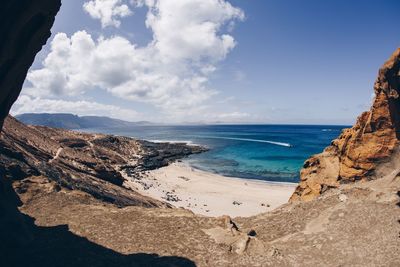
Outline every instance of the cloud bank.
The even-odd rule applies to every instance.
[[[149,9],[146,16],[146,27],[152,31],[153,39],[145,46],[140,47],[123,36],[100,37],[96,39],[87,31],[79,31],[70,36],[64,33],[57,33],[51,43],[50,52],[42,63],[43,68],[32,70],[28,73],[25,94],[38,101],[48,98],[67,96],[72,97],[81,96],[91,90],[104,90],[117,97],[150,104],[173,116],[184,115],[188,110],[199,105],[217,92],[208,87],[208,81],[211,74],[216,70],[217,66],[236,45],[234,38],[228,33],[233,23],[244,19],[244,12],[223,0],[163,0],[130,1],[129,7],[120,0],[92,0],[84,4],[84,8],[92,18],[99,19],[103,27],[120,25],[120,19],[133,13],[130,7],[145,6]]]

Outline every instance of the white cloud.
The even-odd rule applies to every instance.
[[[113,105],[107,105],[89,101],[69,101],[65,100],[43,99],[39,97],[33,97],[22,95],[18,99],[13,106],[11,112],[14,115],[26,113],[37,113],[41,112],[46,113],[70,113],[82,115],[106,115],[110,117],[119,118],[123,118],[124,120],[133,121],[141,119],[139,113],[133,110],[128,109],[124,109]]]
[[[162,59],[166,61],[181,60],[196,60],[194,61],[207,60],[213,62],[223,59],[226,55],[236,44],[233,37],[228,34],[220,34],[221,27],[234,19],[244,19],[244,13],[239,9],[234,7],[228,2],[221,0],[194,0],[188,1],[172,0],[166,1],[146,1],[149,8],[149,12],[146,21],[146,25],[151,28],[154,34],[154,46],[159,52]]]
[[[149,9],[146,19],[146,26],[153,31],[153,39],[147,46],[139,47],[122,36],[102,37],[96,40],[88,33],[84,31],[77,32],[70,37],[63,33],[57,33],[51,43],[51,51],[43,62],[43,68],[30,71],[27,77],[29,82],[23,92],[33,97],[70,96],[82,94],[95,88],[103,89],[118,97],[152,104],[175,116],[182,114],[189,114],[189,109],[199,110],[199,105],[217,92],[208,87],[209,76],[216,70],[218,64],[234,47],[236,43],[232,36],[224,33],[223,27],[235,20],[241,20],[245,17],[242,11],[223,0],[183,0],[153,1],[130,1],[136,5],[146,5]],[[115,5],[120,5],[122,1],[112,1]],[[90,1],[92,7],[96,6],[95,1]]]
[[[92,18],[100,20],[103,28],[110,26],[119,27],[121,23],[120,18],[121,18],[134,14],[130,9],[127,4],[123,4],[122,0],[93,0],[84,3],[83,6],[84,9]]]

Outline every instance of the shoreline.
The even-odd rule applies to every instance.
[[[143,195],[162,201],[166,202],[178,208],[183,208],[188,209],[197,214],[212,217],[226,215],[233,217],[248,217],[272,210],[286,203],[297,185],[293,183],[275,182],[224,176],[191,167],[189,164],[182,162],[175,162],[167,166],[154,170],[142,172],[140,176],[134,177],[130,177],[122,173],[126,180],[124,186],[134,190]]]
[[[216,172],[214,172],[205,168],[204,169],[200,167],[190,165],[190,163],[185,161],[186,160],[181,160],[179,163],[186,165],[190,168],[191,168],[197,171],[202,172],[213,174],[219,176],[225,177],[231,179],[243,180],[248,181],[254,181],[254,184],[258,182],[262,184],[278,185],[297,186],[298,184],[299,183],[289,182],[271,181],[259,179],[259,178],[246,177],[242,176],[234,176],[226,175]]]

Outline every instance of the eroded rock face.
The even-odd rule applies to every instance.
[[[378,77],[374,85],[375,98],[372,106],[370,110],[361,114],[352,128],[344,130],[340,136],[332,142],[331,146],[327,147],[322,153],[314,156],[306,161],[301,172],[301,180],[296,190],[292,196],[290,201],[305,200],[303,201],[311,200],[318,196],[330,187],[336,187],[341,183],[346,183],[364,179],[371,179],[378,165],[389,160],[394,150],[399,145],[400,129],[400,47],[393,54],[387,62],[383,65],[379,71]]]
[[[61,5],[61,0],[21,0],[17,1],[13,0],[3,0],[0,4],[0,34],[1,38],[0,47],[0,128],[12,105],[16,100],[20,92],[28,70],[32,64],[36,55],[41,49],[51,34],[50,30],[54,22],[57,13]]]
[[[0,34],[1,38],[0,45],[0,132],[2,128],[3,122],[9,111],[12,105],[16,100],[20,92],[28,70],[32,64],[36,55],[41,49],[51,35],[50,30],[54,22],[57,13],[61,5],[61,0],[2,0],[0,3]],[[24,230],[26,225],[22,217],[17,208],[19,203],[18,198],[11,186],[11,181],[5,177],[4,169],[0,168],[0,249],[6,256],[8,251],[13,249],[30,240],[30,236],[29,232]],[[20,170],[18,166],[13,170],[17,176],[20,174]],[[11,151],[6,151],[1,148],[0,153],[14,153]]]

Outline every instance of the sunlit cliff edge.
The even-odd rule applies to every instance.
[[[338,187],[339,184],[349,183],[361,180],[364,181],[378,178],[399,169],[399,159],[397,153],[399,145],[400,123],[400,101],[399,97],[400,85],[400,47],[392,55],[380,69],[374,87],[375,98],[369,111],[365,112],[359,116],[355,125],[351,128],[344,130],[338,138],[332,141],[331,145],[325,149],[323,153],[313,156],[305,162],[304,167],[301,171],[301,181],[290,201],[305,200],[311,200],[330,188]]]

